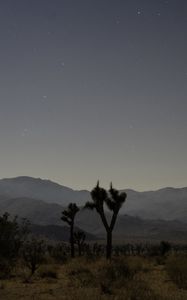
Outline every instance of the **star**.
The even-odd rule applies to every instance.
[[[45,103],[47,99],[47,95],[43,95],[41,100],[44,104]]]
[[[137,10],[137,15],[139,16],[143,14],[142,10],[143,9],[139,8]]]
[[[21,137],[26,137],[28,134],[28,130],[29,129],[25,128],[24,129],[21,135],[23,136]]]
[[[120,17],[118,15],[115,20],[116,25],[120,25]]]

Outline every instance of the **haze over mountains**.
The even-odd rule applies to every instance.
[[[144,237],[144,236],[165,238],[166,237],[175,238],[180,237],[184,240],[187,233],[187,188],[165,188],[157,191],[143,192],[138,192],[131,190],[125,190],[127,193],[127,200],[121,210],[115,230],[115,235],[120,237],[129,236]],[[89,191],[77,191],[60,185],[50,181],[28,177],[18,177],[16,178],[4,179],[0,180],[0,214],[6,211],[13,215],[17,215],[20,217],[25,217],[30,220],[33,224],[37,224],[41,226],[48,225],[62,226],[61,216],[61,212],[70,202],[74,202],[80,206],[84,206],[85,202],[90,200],[90,195]],[[83,210],[77,216],[76,221],[76,225],[80,228],[92,234],[99,236],[103,236],[104,232],[103,227],[97,214],[93,212]]]
[[[77,191],[67,187],[58,184],[48,180],[44,180],[25,176],[26,177],[20,177],[0,180],[0,195],[2,200],[0,205],[5,207],[8,203],[12,206],[14,202],[16,202],[18,206],[21,201],[23,206],[23,204],[29,205],[29,202],[22,199],[24,198],[36,200],[41,200],[47,203],[54,204],[52,205],[58,204],[64,207],[68,205],[71,202],[75,202],[78,206],[83,206],[85,202],[90,200],[90,191]],[[126,189],[127,199],[120,212],[122,214],[127,214],[132,216],[136,216],[148,219],[178,220],[187,221],[187,187],[185,188],[166,188],[155,191],[139,192]],[[33,205],[45,205],[42,203],[33,201]],[[9,202],[4,202],[3,199],[9,199]],[[10,199],[20,198],[14,201]]]
[[[42,200],[48,203],[56,203],[60,204],[64,206],[68,205],[71,202],[75,202],[79,205],[83,205],[86,200],[88,199],[89,195],[89,191],[76,191],[70,188],[60,185],[49,180],[43,180],[39,178],[35,178],[24,176],[13,178],[8,179],[4,179],[0,180],[0,195],[4,195],[9,198],[25,197],[29,198]]]

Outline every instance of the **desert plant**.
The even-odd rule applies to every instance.
[[[58,269],[56,265],[42,265],[39,270],[40,271],[38,271],[41,278],[50,278],[57,279],[58,277]]]
[[[46,247],[44,242],[43,241],[32,238],[31,240],[26,242],[23,247],[22,250],[22,257],[24,262],[27,267],[31,271],[30,278],[44,261],[45,259],[45,257]]]
[[[15,264],[19,254],[20,249],[23,243],[26,239],[28,232],[29,232],[28,227],[28,222],[24,219],[22,222],[18,223],[17,218],[18,217],[11,218],[9,214],[7,213],[6,213],[1,216],[0,217],[0,267],[1,273],[0,271],[0,276],[3,277],[3,273],[5,276],[9,275],[12,268]]]
[[[171,248],[172,248],[170,243],[166,241],[161,241],[160,244],[160,252],[162,256],[164,256],[170,252]]]
[[[100,216],[102,222],[105,228],[107,234],[106,259],[110,259],[112,254],[112,234],[117,218],[120,209],[124,202],[125,202],[127,195],[125,192],[121,193],[112,187],[112,182],[109,191],[109,193],[103,188],[100,187],[98,182],[95,188],[91,191],[91,195],[93,202],[88,202],[85,204],[85,208],[92,209],[96,209],[97,212]],[[104,205],[105,203],[111,212],[112,210],[112,215],[111,219],[110,224],[108,223],[104,210]]]
[[[83,255],[82,254],[82,249],[85,243],[85,240],[86,236],[84,232],[82,231],[76,231],[74,234],[74,240],[76,245],[77,243],[79,256]]]
[[[147,283],[140,279],[135,279],[133,280],[128,282],[127,287],[127,299],[136,300],[156,300],[160,299],[161,300],[162,298],[156,294]],[[166,300],[166,298],[162,299],[165,300]]]
[[[100,265],[99,270],[99,277],[100,277],[109,281],[112,283],[113,282],[117,282],[121,280],[132,280],[137,273],[141,271],[142,271],[143,268],[141,260],[138,260],[134,258],[131,260],[119,258],[111,260],[111,263],[106,262],[106,263]]]
[[[79,210],[79,209],[75,203],[70,203],[68,206],[68,208],[66,210],[62,211],[62,215],[61,220],[67,223],[70,227],[70,238],[71,252],[71,256],[73,259],[75,255],[74,238],[74,221],[75,217]]]
[[[58,243],[58,244],[51,246],[53,245],[48,245],[47,250],[50,256],[55,262],[60,263],[65,263],[67,260],[67,256],[68,250],[66,245],[62,243]]]
[[[166,269],[168,274],[172,281],[176,283],[178,287],[182,288],[187,289],[187,256],[185,255],[180,254],[180,255],[171,256],[167,259],[166,264]]]

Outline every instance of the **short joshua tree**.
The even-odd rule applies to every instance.
[[[75,256],[74,238],[74,220],[76,215],[79,211],[80,210],[75,203],[70,203],[68,206],[68,208],[66,210],[62,211],[62,215],[61,220],[67,223],[70,227],[70,237],[71,253],[71,257],[74,258]]]
[[[74,240],[76,245],[77,243],[79,256],[83,255],[82,254],[82,251],[83,247],[85,244],[85,240],[86,236],[84,232],[82,231],[78,231],[74,233]]]

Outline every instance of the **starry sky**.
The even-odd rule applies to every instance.
[[[132,188],[138,190],[147,190],[170,186],[178,187],[187,186],[187,18],[187,0],[15,0],[0,0],[0,7],[0,167],[0,178],[20,176],[24,175],[51,179],[61,184],[77,189],[91,189],[99,178],[105,188],[112,180],[116,188]]]

